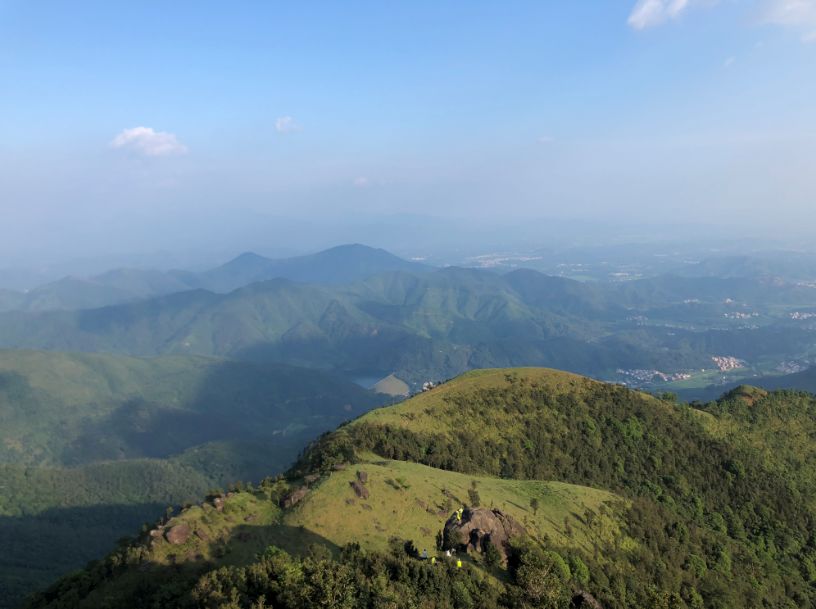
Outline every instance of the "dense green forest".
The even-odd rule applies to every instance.
[[[335,606],[566,607],[595,599],[605,607],[811,607],[816,599],[816,555],[813,448],[815,398],[810,394],[742,388],[699,408],[540,368],[474,372],[398,405],[373,411],[312,443],[287,475],[212,498],[164,521],[107,557],[32,599],[28,607],[282,607]],[[500,552],[467,552],[461,570],[442,556],[431,565],[420,553],[436,532],[443,548],[456,506],[469,505],[466,516],[498,509],[524,528]],[[349,545],[348,530],[360,538]]]
[[[0,351],[0,543],[4,549],[0,562],[0,607],[7,607],[28,592],[106,552],[117,539],[153,519],[168,507],[197,499],[211,489],[242,479],[258,479],[285,469],[308,440],[383,401],[353,384],[316,371],[283,366],[234,362],[198,357],[137,358],[100,354],[74,354],[28,351]]]

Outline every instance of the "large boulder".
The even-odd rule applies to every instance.
[[[307,495],[309,491],[308,487],[303,486],[293,491],[288,494],[282,499],[280,503],[281,507],[285,509],[290,508],[298,503]]]
[[[496,509],[480,508],[469,508],[464,510],[460,521],[455,512],[446,522],[443,533],[443,550],[454,549],[461,551],[476,552],[485,552],[489,543],[494,546],[505,561],[509,550],[509,543],[512,538],[526,535],[526,531],[523,526],[510,516]]]
[[[171,527],[165,531],[165,539],[171,544],[176,545],[181,545],[187,541],[192,533],[191,527],[187,523],[182,523]]]

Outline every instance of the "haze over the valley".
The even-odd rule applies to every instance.
[[[305,253],[348,242],[363,242],[409,256],[446,254],[468,245],[469,256],[525,244],[646,241],[661,237],[764,240],[800,246],[812,228],[816,159],[816,43],[816,10],[810,0],[697,1],[621,0],[601,4],[525,2],[511,10],[494,3],[413,2],[400,5],[320,3],[308,9],[295,4],[131,3],[126,6],[104,2],[43,5],[9,0],[0,3],[0,267],[51,267],[72,260],[57,272],[101,271],[100,259],[112,266],[201,267],[250,250],[275,256]]]
[[[754,609],[816,608],[816,0],[413,0],[219,1],[0,0],[0,609]]]

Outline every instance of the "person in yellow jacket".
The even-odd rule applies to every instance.
[[[459,569],[463,568],[462,567],[462,561],[461,559],[457,559],[456,566]]]
[[[434,565],[435,565],[436,561],[436,557],[434,556],[435,557],[431,557],[431,564]]]

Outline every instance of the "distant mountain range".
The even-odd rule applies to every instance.
[[[314,254],[282,259],[271,259],[249,252],[241,255],[219,267],[199,273],[188,271],[165,271],[134,269],[115,269],[89,278],[67,277],[44,285],[24,293],[10,290],[0,290],[0,311],[20,310],[37,311],[86,309],[118,304],[195,289],[203,289],[218,293],[228,292],[253,283],[275,279],[286,279],[297,282],[333,285],[358,281],[383,272],[398,271],[421,272],[432,268],[422,264],[402,259],[383,250],[356,244],[339,246]]]
[[[581,282],[522,268],[505,272],[453,267],[433,268],[363,245],[345,245],[311,255],[275,260],[249,253],[204,272],[117,269],[86,279],[66,278],[27,292],[0,291],[0,364],[0,541],[9,558],[0,558],[0,589],[15,586],[14,596],[97,555],[117,537],[172,504],[180,504],[232,481],[278,473],[312,437],[385,401],[350,381],[385,377],[380,387],[398,395],[475,368],[546,365],[610,380],[621,368],[654,379],[654,371],[711,370],[713,383],[721,380],[711,356],[732,356],[758,365],[744,376],[766,373],[783,360],[808,360],[816,342],[816,290],[804,281],[807,258],[775,266],[741,258],[711,260],[658,276],[623,282]],[[508,419],[490,419],[534,399],[543,411],[555,407],[571,412],[573,400],[585,394],[561,390],[573,382],[606,396],[592,407],[598,411],[570,432],[577,442],[568,453],[540,459],[541,468],[603,462],[608,474],[633,471],[608,455],[601,461],[593,451],[604,448],[593,430],[604,427],[616,443],[652,437],[631,420],[641,416],[643,404],[671,412],[671,426],[679,421],[690,434],[700,432],[694,418],[668,404],[559,373],[510,371],[471,375],[447,386],[454,396],[513,397],[479,413],[487,421],[474,426],[453,417],[447,423],[464,450],[453,459],[442,442],[422,444],[422,453],[453,476],[440,474],[439,483],[469,486],[477,473],[486,499],[498,499],[506,489],[520,493],[524,518],[531,491],[521,480],[507,487],[480,475],[550,479],[555,471],[511,470],[508,457],[525,462],[529,446],[516,437],[487,462],[477,461],[495,438],[472,442],[474,428],[513,430]],[[400,493],[428,482],[408,465],[380,465],[403,440],[356,448],[383,452],[367,465],[384,475],[381,491]],[[637,498],[644,491],[625,480],[596,480],[577,470],[559,479]],[[810,371],[793,376],[751,379],[759,386],[816,389],[816,373]],[[614,425],[601,417],[611,396],[632,405]],[[341,480],[342,506],[348,504],[348,480]],[[732,386],[706,388],[713,399]],[[393,509],[388,502],[375,510],[378,518]],[[591,526],[576,522],[574,527],[589,536]],[[393,419],[404,427],[416,418]],[[468,467],[457,465],[461,459],[475,459]],[[422,528],[433,514],[424,509]],[[660,479],[672,489],[685,485]],[[54,561],[41,558],[51,547]],[[621,454],[636,455],[628,443]],[[431,543],[433,530],[421,542]]]
[[[200,288],[118,305],[73,311],[30,312],[16,311],[0,314],[0,347],[73,351],[97,351],[139,355],[181,354],[227,357],[334,370],[346,375],[394,373],[412,383],[449,377],[475,367],[530,365],[554,366],[600,377],[619,368],[681,369],[710,367],[710,355],[727,355],[752,360],[762,357],[788,357],[813,343],[816,330],[784,317],[785,307],[816,307],[816,289],[774,280],[743,278],[732,279],[661,277],[621,283],[584,283],[523,269],[500,275],[489,271],[455,268],[426,271],[383,271],[353,283],[329,284],[331,278],[362,276],[390,265],[414,265],[375,250],[353,246],[322,256],[286,263],[290,276],[323,278],[326,283],[303,283],[281,278],[252,283],[224,294]],[[267,274],[282,273],[280,264],[268,265],[252,255],[232,262],[245,273],[220,271],[209,274],[208,285],[223,288]],[[342,265],[337,260],[362,260],[366,263]]]
[[[87,309],[132,302],[195,289],[224,293],[255,283],[275,279],[287,279],[295,282],[325,285],[339,285],[365,280],[377,274],[399,271],[413,273],[433,272],[434,267],[400,258],[384,250],[356,244],[338,246],[313,254],[287,258],[273,259],[250,252],[242,254],[220,266],[201,272],[178,270],[163,271],[146,269],[120,268],[89,277],[68,276],[24,292],[0,288],[0,311],[42,311]],[[816,281],[816,255],[796,252],[767,252],[762,254],[719,256],[708,258],[698,263],[664,268],[660,273],[639,281],[617,282],[621,292],[633,294],[636,299],[654,289],[655,295],[671,299],[689,291],[739,299],[745,296],[755,300],[760,293],[765,300],[774,297],[766,288],[774,285],[789,290],[796,284]],[[513,266],[498,266],[496,272],[514,271]],[[611,288],[606,282],[598,282],[608,292]],[[603,263],[596,260],[595,264],[602,267]],[[637,299],[630,304],[639,305]]]

